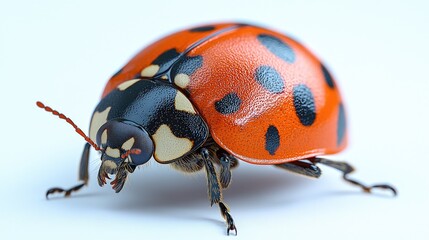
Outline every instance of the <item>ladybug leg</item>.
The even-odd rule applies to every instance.
[[[369,186],[363,184],[358,181],[349,178],[348,174],[349,174],[354,171],[354,168],[350,165],[348,163],[339,161],[335,161],[323,158],[318,158],[316,157],[310,160],[311,161],[316,163],[320,163],[325,165],[336,169],[342,172],[343,174],[343,179],[348,182],[354,185],[356,185],[362,188],[364,192],[371,193],[372,188],[373,189],[383,189],[390,190],[393,194],[396,197],[397,193],[396,189],[392,186],[385,184],[377,184]]]
[[[222,195],[220,183],[212,161],[209,159],[211,158],[209,152],[206,148],[202,148],[200,152],[201,152],[201,157],[202,155],[206,171],[208,183],[208,194],[210,199],[211,205],[215,204],[220,202],[222,198]]]
[[[226,206],[223,202],[219,202],[219,205],[221,213],[223,217],[226,221],[228,226],[227,229],[227,235],[231,234],[230,233],[230,231],[234,231],[236,236],[237,234],[237,230],[234,223],[233,219],[229,213],[229,207]]]
[[[275,166],[292,172],[310,177],[316,178],[320,177],[322,173],[321,169],[311,162],[297,161],[293,161],[295,162],[290,162],[281,164],[273,165]]]
[[[65,198],[70,196],[72,192],[75,192],[79,190],[84,186],[87,185],[89,177],[88,169],[89,161],[89,154],[91,145],[87,142],[84,147],[84,148],[81,159],[79,169],[79,180],[84,182],[68,189],[59,188],[59,187],[50,188],[46,193],[46,198],[49,199],[49,195],[56,193],[64,193]]]
[[[220,163],[221,163],[220,180],[220,181],[222,188],[226,188],[229,186],[231,179],[230,159],[227,155],[222,155],[219,159]]]
[[[229,208],[222,202],[222,191],[221,193],[222,188],[213,164],[211,158],[209,151],[205,148],[201,148],[200,153],[203,159],[207,175],[208,183],[208,192],[211,204],[218,203],[221,213],[227,224],[227,235],[229,235],[230,231],[234,231],[237,236],[237,230],[232,217],[229,212]]]
[[[233,156],[229,154],[225,151],[221,149],[215,152],[219,161],[220,169],[220,182],[222,186],[223,189],[225,189],[229,186],[231,179],[232,175],[231,172],[231,168],[235,168],[238,164],[238,160]]]

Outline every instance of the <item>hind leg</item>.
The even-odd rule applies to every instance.
[[[363,189],[364,192],[370,193],[372,189],[381,189],[390,190],[393,194],[395,197],[397,194],[397,192],[395,188],[387,184],[376,184],[368,186],[363,184],[358,181],[349,178],[348,174],[349,174],[354,171],[354,168],[349,164],[345,162],[329,160],[329,159],[315,157],[311,159],[309,159],[309,160],[314,163],[319,163],[336,169],[342,172],[343,174],[343,179],[346,181]]]
[[[280,168],[299,174],[304,175],[309,177],[318,178],[321,176],[322,172],[319,167],[317,167],[314,163],[310,162],[307,162],[299,160],[297,161],[291,162],[274,165],[276,167]]]

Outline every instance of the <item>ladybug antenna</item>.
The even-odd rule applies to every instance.
[[[135,148],[128,150],[124,153],[121,156],[122,159],[126,159],[130,154],[139,154],[141,153],[141,149]]]
[[[94,149],[98,151],[102,150],[99,146],[90,139],[77,125],[69,118],[63,114],[58,112],[59,111],[54,110],[50,107],[49,106],[45,106],[42,102],[38,101],[37,100],[36,105],[39,107],[43,109],[48,112],[52,113],[54,115],[59,117],[59,118],[64,120],[72,126],[78,134],[84,138],[86,142],[88,142]]]

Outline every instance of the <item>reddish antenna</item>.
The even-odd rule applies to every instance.
[[[124,153],[121,156],[122,159],[126,159],[130,154],[140,154],[141,152],[141,150],[137,148],[133,148],[133,149],[128,150]]]
[[[37,100],[36,105],[39,107],[43,109],[48,112],[52,113],[54,115],[59,117],[59,118],[64,120],[72,126],[78,134],[84,138],[86,142],[87,142],[94,147],[94,149],[98,151],[102,150],[99,146],[90,139],[77,125],[69,118],[63,114],[58,112],[59,111],[54,110],[50,107],[49,106],[45,106],[42,102],[38,101]],[[130,151],[134,149],[129,150]],[[127,157],[129,155],[128,153]]]

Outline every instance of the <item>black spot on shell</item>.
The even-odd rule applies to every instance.
[[[278,57],[285,61],[289,63],[293,63],[295,60],[295,54],[291,47],[287,44],[281,40],[271,35],[265,34],[258,34],[257,38],[261,44],[265,46],[268,50]]]
[[[180,57],[180,53],[175,49],[174,48],[167,50],[161,54],[154,60],[152,61],[152,65],[157,65],[160,67],[155,75],[165,72],[168,68],[170,68],[173,63]],[[141,77],[140,73],[136,76],[135,77],[137,78]]]
[[[335,86],[333,79],[330,73],[326,67],[322,64],[321,66],[323,74],[325,81],[330,88],[334,88]]]
[[[311,91],[306,85],[302,84],[298,85],[293,88],[293,100],[296,113],[301,123],[305,126],[310,126],[314,123],[316,116],[315,102],[314,99],[313,95]]]
[[[280,137],[278,129],[275,126],[271,125],[270,125],[267,130],[265,136],[265,149],[271,154],[269,155],[274,155],[280,145]]]
[[[342,103],[339,106],[339,110],[337,130],[337,145],[340,145],[342,142],[343,141],[346,130],[346,119],[344,107]]]
[[[222,114],[229,114],[237,112],[239,109],[242,101],[241,100],[238,96],[237,94],[232,92],[226,95],[220,100],[215,102],[215,107],[216,111]]]
[[[255,78],[259,84],[260,84],[271,93],[279,93],[283,92],[284,88],[284,81],[278,72],[273,68],[269,66],[261,66],[256,69],[255,76]]]
[[[207,25],[209,26],[203,26],[190,29],[188,30],[191,32],[202,32],[211,31],[215,29],[215,26]]]
[[[152,63],[152,64],[157,65],[163,65],[168,63],[176,59],[180,54],[177,50],[173,48],[174,49],[170,49],[164,52],[155,59]]]
[[[202,56],[197,55],[199,56],[185,56],[178,61],[174,66],[171,72],[173,78],[173,80],[176,74],[183,73],[189,75],[193,74],[197,69],[201,67],[203,63],[203,59]]]

